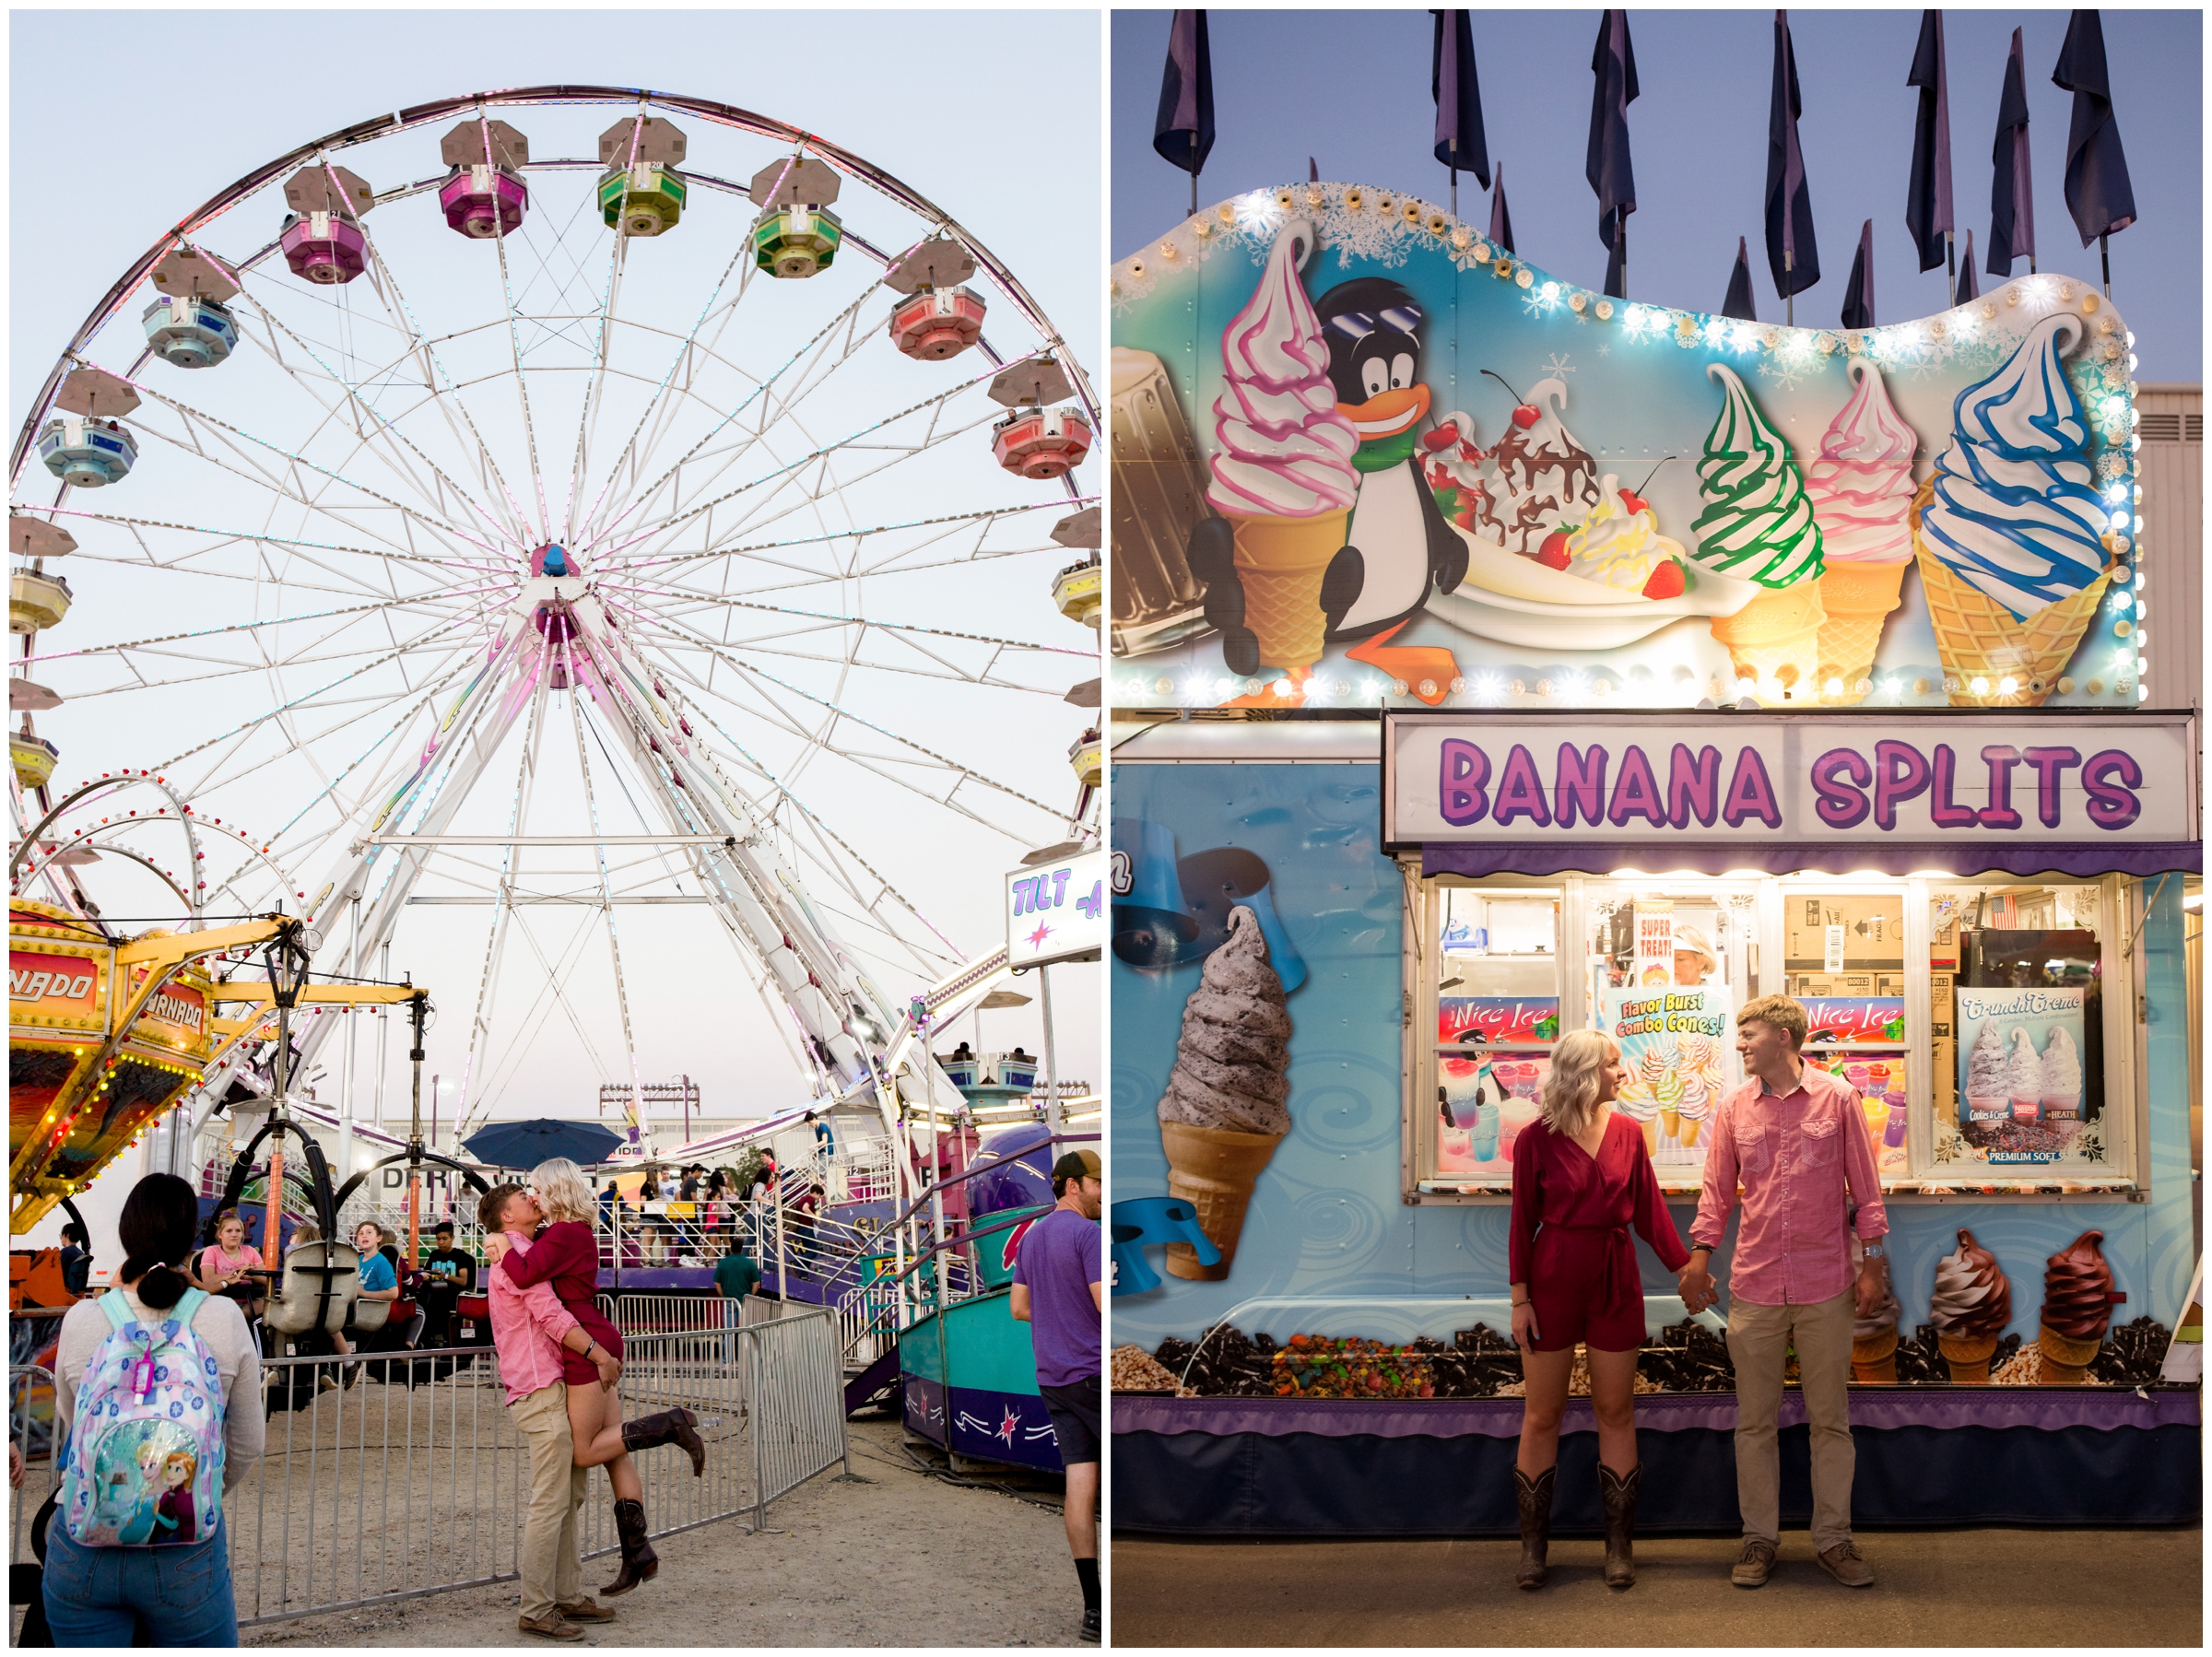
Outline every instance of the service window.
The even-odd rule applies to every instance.
[[[1423,1085],[1434,1106],[1414,1143],[1419,1180],[1453,1185],[1510,1185],[1512,1150],[1520,1132],[1536,1114],[1550,1049],[1561,1030],[1559,892],[1558,887],[1438,882],[1428,890],[1430,974],[1424,981],[1431,1011],[1422,1019],[1430,1036]]]
[[[1853,887],[1830,881],[1780,881],[1783,923],[1783,991],[1804,1004],[1809,1023],[1805,1059],[1848,1079],[1861,1097],[1880,1173],[1886,1181],[1910,1174],[1912,1157],[1910,1131],[1916,1095],[1925,1096],[1911,1055],[1927,1052],[1928,1034],[1909,1015],[1907,975],[1912,887],[1905,881]]]
[[[1983,1177],[2126,1182],[2136,1177],[2131,995],[2104,993],[2117,963],[2113,941],[2124,891],[2118,882],[1931,881],[1927,885],[1932,1059],[1932,1133],[1927,1171],[1933,1178]]]

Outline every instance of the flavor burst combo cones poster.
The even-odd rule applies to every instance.
[[[2126,323],[2093,287],[2058,276],[2026,276],[1936,317],[1864,330],[1786,328],[1606,299],[1509,254],[1433,205],[1372,186],[1312,182],[1207,206],[1112,266],[1113,699],[1122,706],[1357,706],[1398,690],[1433,706],[1686,705],[1752,695],[1766,706],[2135,706],[2139,699],[2133,621],[2133,411]]]

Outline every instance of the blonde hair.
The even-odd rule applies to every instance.
[[[538,1165],[531,1173],[530,1185],[551,1220],[590,1223],[594,1216],[594,1194],[578,1165],[571,1158],[553,1158]]]
[[[1736,1024],[1756,1021],[1766,1023],[1781,1030],[1789,1036],[1794,1052],[1801,1047],[1809,1031],[1808,1015],[1800,1002],[1786,995],[1777,993],[1760,996],[1746,1004],[1736,1014]]]
[[[1540,1114],[1544,1124],[1551,1131],[1571,1136],[1586,1131],[1594,1119],[1602,1081],[1602,1067],[1618,1060],[1620,1051],[1618,1041],[1601,1030],[1584,1029],[1565,1034],[1554,1046],[1542,1092]]]

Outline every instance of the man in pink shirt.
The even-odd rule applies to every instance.
[[[1870,1586],[1875,1577],[1851,1537],[1850,1497],[1855,1460],[1847,1408],[1854,1318],[1873,1315],[1887,1299],[1886,1214],[1859,1095],[1842,1078],[1805,1064],[1797,1052],[1808,1030],[1805,1008],[1787,995],[1766,995],[1749,1002],[1737,1015],[1737,1049],[1750,1080],[1724,1099],[1714,1119],[1682,1296],[1693,1313],[1716,1300],[1708,1262],[1724,1239],[1741,1183],[1743,1209],[1733,1262],[1727,1338],[1735,1373],[1738,1412],[1735,1448],[1744,1543],[1731,1579],[1738,1587],[1762,1586],[1773,1567],[1779,1542],[1778,1416],[1788,1349],[1794,1343],[1811,1438],[1812,1539],[1819,1565],[1846,1586]],[[1853,1203],[1866,1259],[1854,1282],[1851,1265],[1848,1211]]]
[[[582,1639],[582,1623],[610,1621],[616,1614],[582,1592],[575,1515],[586,1494],[589,1469],[575,1466],[559,1347],[591,1357],[605,1384],[612,1385],[621,1372],[620,1361],[597,1346],[561,1304],[548,1282],[520,1288],[505,1271],[487,1274],[492,1336],[508,1407],[527,1444],[531,1478],[519,1563],[522,1593],[519,1631],[564,1641]],[[497,1185],[480,1200],[478,1215],[487,1238],[511,1230],[529,1237],[544,1219],[533,1195],[517,1183]]]

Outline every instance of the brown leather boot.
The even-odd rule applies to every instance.
[[[685,1450],[692,1461],[695,1477],[704,1474],[705,1446],[695,1430],[697,1417],[688,1410],[677,1408],[624,1422],[621,1431],[625,1448],[632,1452],[672,1442]]]
[[[1621,1591],[1632,1586],[1636,1580],[1632,1545],[1636,1506],[1641,1476],[1641,1464],[1623,1476],[1615,1474],[1601,1463],[1599,1468],[1606,1537],[1605,1580],[1609,1588]]]
[[[618,1498],[614,1505],[620,1548],[620,1566],[617,1578],[600,1591],[610,1597],[624,1593],[657,1574],[658,1558],[647,1537],[646,1518],[641,1501]]]
[[[1517,1467],[1513,1470],[1517,1494],[1522,1555],[1515,1585],[1530,1592],[1543,1587],[1547,1576],[1547,1552],[1557,1466],[1546,1470],[1533,1481]]]

